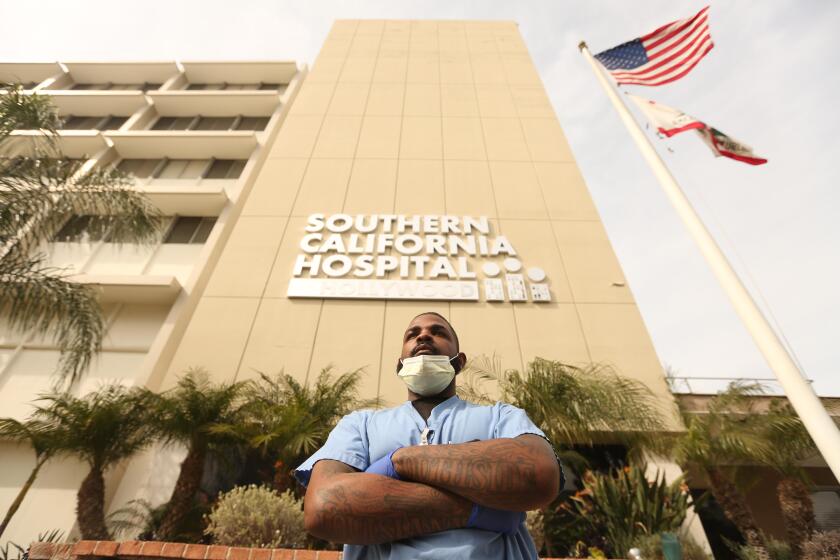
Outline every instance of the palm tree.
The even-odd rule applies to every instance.
[[[0,438],[19,443],[30,445],[35,452],[35,465],[26,481],[19,491],[15,499],[9,507],[0,525],[0,537],[2,535],[20,506],[31,487],[34,483],[42,467],[54,455],[55,450],[50,439],[51,433],[45,430],[42,424],[33,420],[28,420],[23,422],[10,418],[1,418],[0,423]]]
[[[66,454],[78,457],[88,463],[90,469],[77,492],[77,521],[82,539],[107,540],[111,538],[105,524],[104,505],[105,490],[104,473],[110,468],[148,444],[151,436],[149,417],[150,394],[146,390],[125,388],[121,386],[106,386],[81,398],[62,393],[55,393],[43,396],[26,424],[31,431],[46,436],[47,454]]]
[[[59,370],[62,380],[76,381],[87,368],[93,355],[100,350],[103,331],[101,312],[93,290],[86,286],[68,281],[62,271],[47,265],[45,256],[36,252],[53,234],[63,220],[72,215],[97,215],[109,233],[109,239],[119,242],[146,242],[156,239],[160,226],[157,212],[141,194],[131,189],[126,175],[112,169],[82,169],[84,162],[69,160],[62,155],[56,136],[61,120],[47,96],[24,94],[19,85],[0,84],[0,226],[0,312],[6,315],[10,328],[20,332],[51,333],[61,352]],[[40,131],[39,135],[22,138],[11,133],[19,129]]]
[[[596,364],[579,367],[536,357],[523,374],[515,370],[500,372],[499,364],[485,359],[471,361],[467,368],[467,378],[458,390],[463,397],[485,403],[493,402],[484,389],[483,384],[488,381],[498,387],[500,399],[525,410],[531,420],[543,430],[556,447],[559,457],[573,466],[582,466],[585,462],[580,455],[569,449],[576,445],[593,446],[603,434],[615,438],[637,453],[652,449],[659,449],[661,438],[656,435],[667,430],[668,411],[660,408],[650,390],[640,382],[620,376],[607,366]]]
[[[199,369],[187,371],[174,388],[158,396],[153,420],[156,431],[165,442],[184,444],[187,448],[187,454],[181,465],[176,483],[155,537],[162,540],[176,536],[182,523],[189,513],[201,484],[208,452],[223,446],[242,442],[238,426],[246,420],[245,382],[215,384],[210,381],[207,373]]]
[[[760,457],[764,464],[776,470],[782,477],[777,485],[777,494],[792,555],[795,560],[801,557],[804,544],[814,533],[816,520],[810,494],[810,481],[804,469],[799,466],[799,462],[817,452],[813,441],[799,418],[786,399],[772,399],[761,426],[763,434],[768,440],[774,451],[769,457]]]
[[[760,560],[768,559],[767,543],[732,476],[733,468],[727,469],[721,465],[734,465],[759,462],[767,464],[775,450],[772,443],[763,432],[763,420],[757,412],[754,396],[763,390],[759,384],[731,383],[727,389],[710,400],[704,414],[691,414],[685,410],[681,411],[687,431],[674,442],[673,456],[684,469],[693,468],[705,474],[709,482],[711,493],[719,504],[727,518],[736,525],[748,545],[752,547]]]
[[[275,488],[281,492],[289,488],[292,482],[290,469],[297,465],[323,445],[327,437],[340,418],[351,411],[377,405],[376,400],[358,400],[357,393],[362,371],[358,370],[333,377],[329,369],[323,369],[312,386],[302,384],[289,375],[282,372],[273,377],[260,373],[260,380],[247,388],[248,412],[248,422],[240,427],[242,436],[264,459],[272,460],[277,470],[274,480]]]

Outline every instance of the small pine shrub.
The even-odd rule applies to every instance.
[[[833,531],[829,532],[816,532],[809,540],[804,543],[803,550],[802,560],[823,560],[833,558],[840,558],[840,531]]]
[[[638,540],[636,546],[640,549],[642,558],[646,560],[664,560],[664,555],[662,549],[661,536],[658,534],[646,535]],[[679,539],[683,560],[710,560],[712,557],[695,541],[688,534],[679,536]]]
[[[280,494],[268,488],[250,485],[241,487],[236,487],[227,493],[221,494],[212,512],[208,515],[205,533],[211,537],[214,543],[224,545],[266,548],[286,547],[293,548],[302,548],[307,537],[304,527],[304,516],[301,500],[296,499],[291,491]]]

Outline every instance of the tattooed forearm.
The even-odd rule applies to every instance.
[[[307,530],[314,535],[331,541],[352,544],[373,544],[392,541],[465,526],[472,506],[470,502],[452,493],[419,483],[403,482],[375,475],[330,470],[334,466],[325,466],[317,478],[313,472],[313,479],[307,491],[305,509]]]
[[[538,436],[527,435],[518,437],[452,445],[417,446],[400,449],[393,457],[395,467],[401,478],[426,484],[453,492],[474,502],[491,507],[521,511],[543,506],[554,498],[559,490],[559,469],[549,445]]]

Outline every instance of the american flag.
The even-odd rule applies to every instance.
[[[707,53],[712,50],[713,46],[708,24],[709,5],[692,17],[667,24],[646,35],[595,55],[598,60],[607,68],[619,84],[658,86],[677,80],[690,72]]]

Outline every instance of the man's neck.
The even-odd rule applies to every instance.
[[[433,409],[439,404],[455,395],[454,389],[452,392],[445,391],[437,395],[425,397],[409,393],[409,395],[412,405],[427,423]]]

